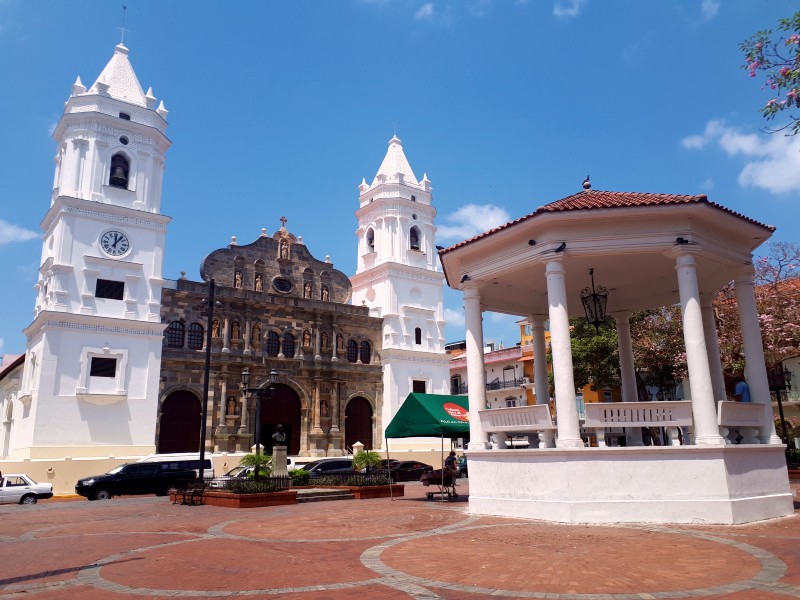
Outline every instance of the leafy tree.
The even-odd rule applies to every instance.
[[[631,318],[631,333],[633,350],[638,382],[644,385],[658,388],[662,395],[664,391],[673,388],[687,373],[681,311],[680,306],[674,305],[665,307],[637,312]]]
[[[617,335],[615,326],[609,318],[600,327],[598,331],[582,317],[571,317],[570,322],[574,382],[578,390],[588,384],[593,391],[608,386],[618,381],[619,375],[619,361]],[[553,374],[549,373],[551,390],[553,394]],[[551,349],[548,349],[548,361],[552,361]]]
[[[772,120],[785,110],[800,109],[800,40],[800,10],[790,17],[780,20],[777,30],[767,30],[758,32],[740,45],[745,57],[745,68],[751,77],[755,77],[759,71],[766,75],[766,86],[773,92],[772,97],[761,110],[766,119]],[[769,132],[774,132],[788,129],[788,135],[800,134],[800,116],[789,114],[790,123]]]
[[[777,242],[769,244],[769,253],[755,263],[755,293],[766,362],[768,366],[774,365],[789,357],[797,355],[800,350],[800,246],[796,243]],[[744,360],[738,311],[733,286],[730,285],[721,291],[715,302],[715,311],[724,372],[729,376],[743,372]]]

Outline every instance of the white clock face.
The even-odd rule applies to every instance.
[[[111,230],[104,233],[100,239],[100,245],[102,250],[110,256],[121,256],[127,253],[130,248],[130,243],[126,235],[119,231]]]

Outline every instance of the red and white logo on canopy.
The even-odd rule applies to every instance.
[[[443,410],[450,416],[460,421],[467,422],[469,419],[467,410],[457,404],[448,402],[448,403],[443,404]]]

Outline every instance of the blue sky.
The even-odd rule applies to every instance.
[[[737,45],[747,37],[796,11],[796,2],[737,0],[356,0],[240,2],[122,0],[128,5],[125,43],[141,84],[166,103],[172,147],[167,156],[162,210],[173,218],[167,238],[165,277],[198,279],[201,259],[236,235],[242,244],[254,240],[263,226],[274,232],[282,215],[318,258],[330,255],[335,266],[349,275],[355,271],[357,186],[365,176],[371,182],[395,128],[417,177],[429,174],[439,215],[437,244],[448,245],[576,192],[588,173],[595,189],[708,195],[713,200],[778,228],[773,240],[799,241],[800,139],[766,135],[759,109],[769,98],[762,80],[747,77]],[[0,0],[0,160],[3,184],[0,188],[0,353],[24,352],[22,329],[31,322],[40,249],[39,224],[49,205],[55,146],[49,137],[77,75],[89,87],[109,59],[120,36],[121,2]],[[485,337],[511,345],[519,339],[514,317],[488,314]],[[464,338],[461,294],[446,290],[447,341]]]

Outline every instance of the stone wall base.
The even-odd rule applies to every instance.
[[[477,514],[537,519],[568,523],[688,523],[737,524],[792,515],[794,510],[782,445],[738,445],[723,447],[691,446],[468,451],[470,478],[469,511]]]

